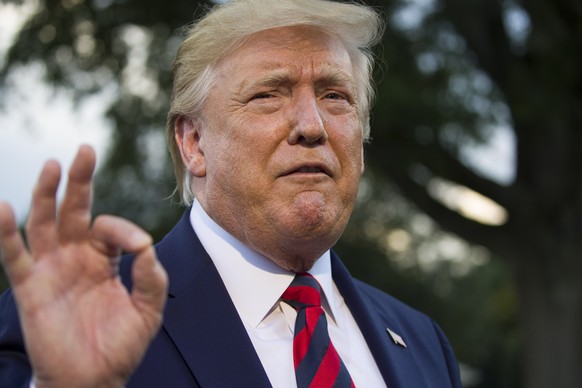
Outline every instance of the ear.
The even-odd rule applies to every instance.
[[[193,119],[187,117],[181,116],[175,122],[174,126],[175,140],[180,150],[182,161],[189,171],[194,177],[204,177],[206,174],[206,170],[204,152],[204,148],[201,131],[201,125],[199,120]]]

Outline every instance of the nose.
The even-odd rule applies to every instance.
[[[316,97],[313,92],[309,93],[305,93],[296,97],[292,113],[293,117],[291,121],[291,131],[289,137],[289,144],[296,144],[313,145],[322,144],[326,142],[328,138],[324,123]]]

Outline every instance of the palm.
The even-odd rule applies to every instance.
[[[15,232],[13,222],[0,207],[0,242],[5,254],[5,265],[18,306],[28,352],[37,381],[37,386],[121,386],[138,363],[161,322],[161,313],[165,299],[166,277],[155,257],[150,238],[140,229],[127,221],[112,217],[102,217],[90,224],[90,187],[94,158],[89,150],[82,150],[72,166],[66,195],[57,218],[55,218],[54,194],[59,175],[57,169],[49,164],[44,169],[34,196],[31,215],[27,227],[30,251],[26,250]],[[111,260],[117,256],[121,248],[136,253],[136,259],[132,273],[134,288],[131,295],[112,273]]]

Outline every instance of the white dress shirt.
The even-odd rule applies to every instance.
[[[274,388],[296,388],[292,354],[293,334],[296,311],[286,303],[280,301],[280,297],[294,278],[294,273],[283,269],[264,256],[246,246],[214,222],[206,213],[199,203],[195,200],[190,216],[191,223],[202,244],[214,263],[238,312],[270,381]],[[330,252],[328,250],[315,264],[309,272],[317,279],[322,288],[322,306],[326,314],[330,338],[348,370],[356,387],[382,387],[386,386],[361,332],[332,279],[331,272]]]

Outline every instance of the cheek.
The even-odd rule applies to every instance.
[[[358,126],[354,125],[345,126],[335,134],[332,140],[335,144],[336,154],[341,164],[345,174],[361,176],[363,169],[363,152],[361,131]]]
[[[254,117],[244,117],[232,116],[227,120],[223,121],[219,134],[212,139],[215,143],[212,148],[213,154],[210,158],[214,161],[209,168],[213,166],[218,168],[221,180],[228,176],[234,181],[250,181],[251,185],[260,185],[262,174],[275,150],[277,144],[275,119],[271,120],[260,120]]]
[[[255,169],[261,168],[264,169],[282,141],[286,141],[285,129],[285,125],[277,115],[267,115],[259,117],[253,117],[237,120],[232,125],[228,140],[231,148],[235,147],[242,158],[239,162],[244,163],[245,167]]]
[[[341,166],[341,176],[338,183],[341,194],[341,202],[346,206],[352,203],[356,197],[363,170],[363,159],[361,137],[357,133],[350,135],[345,132],[345,136],[341,136],[336,139],[336,143],[335,152]]]

